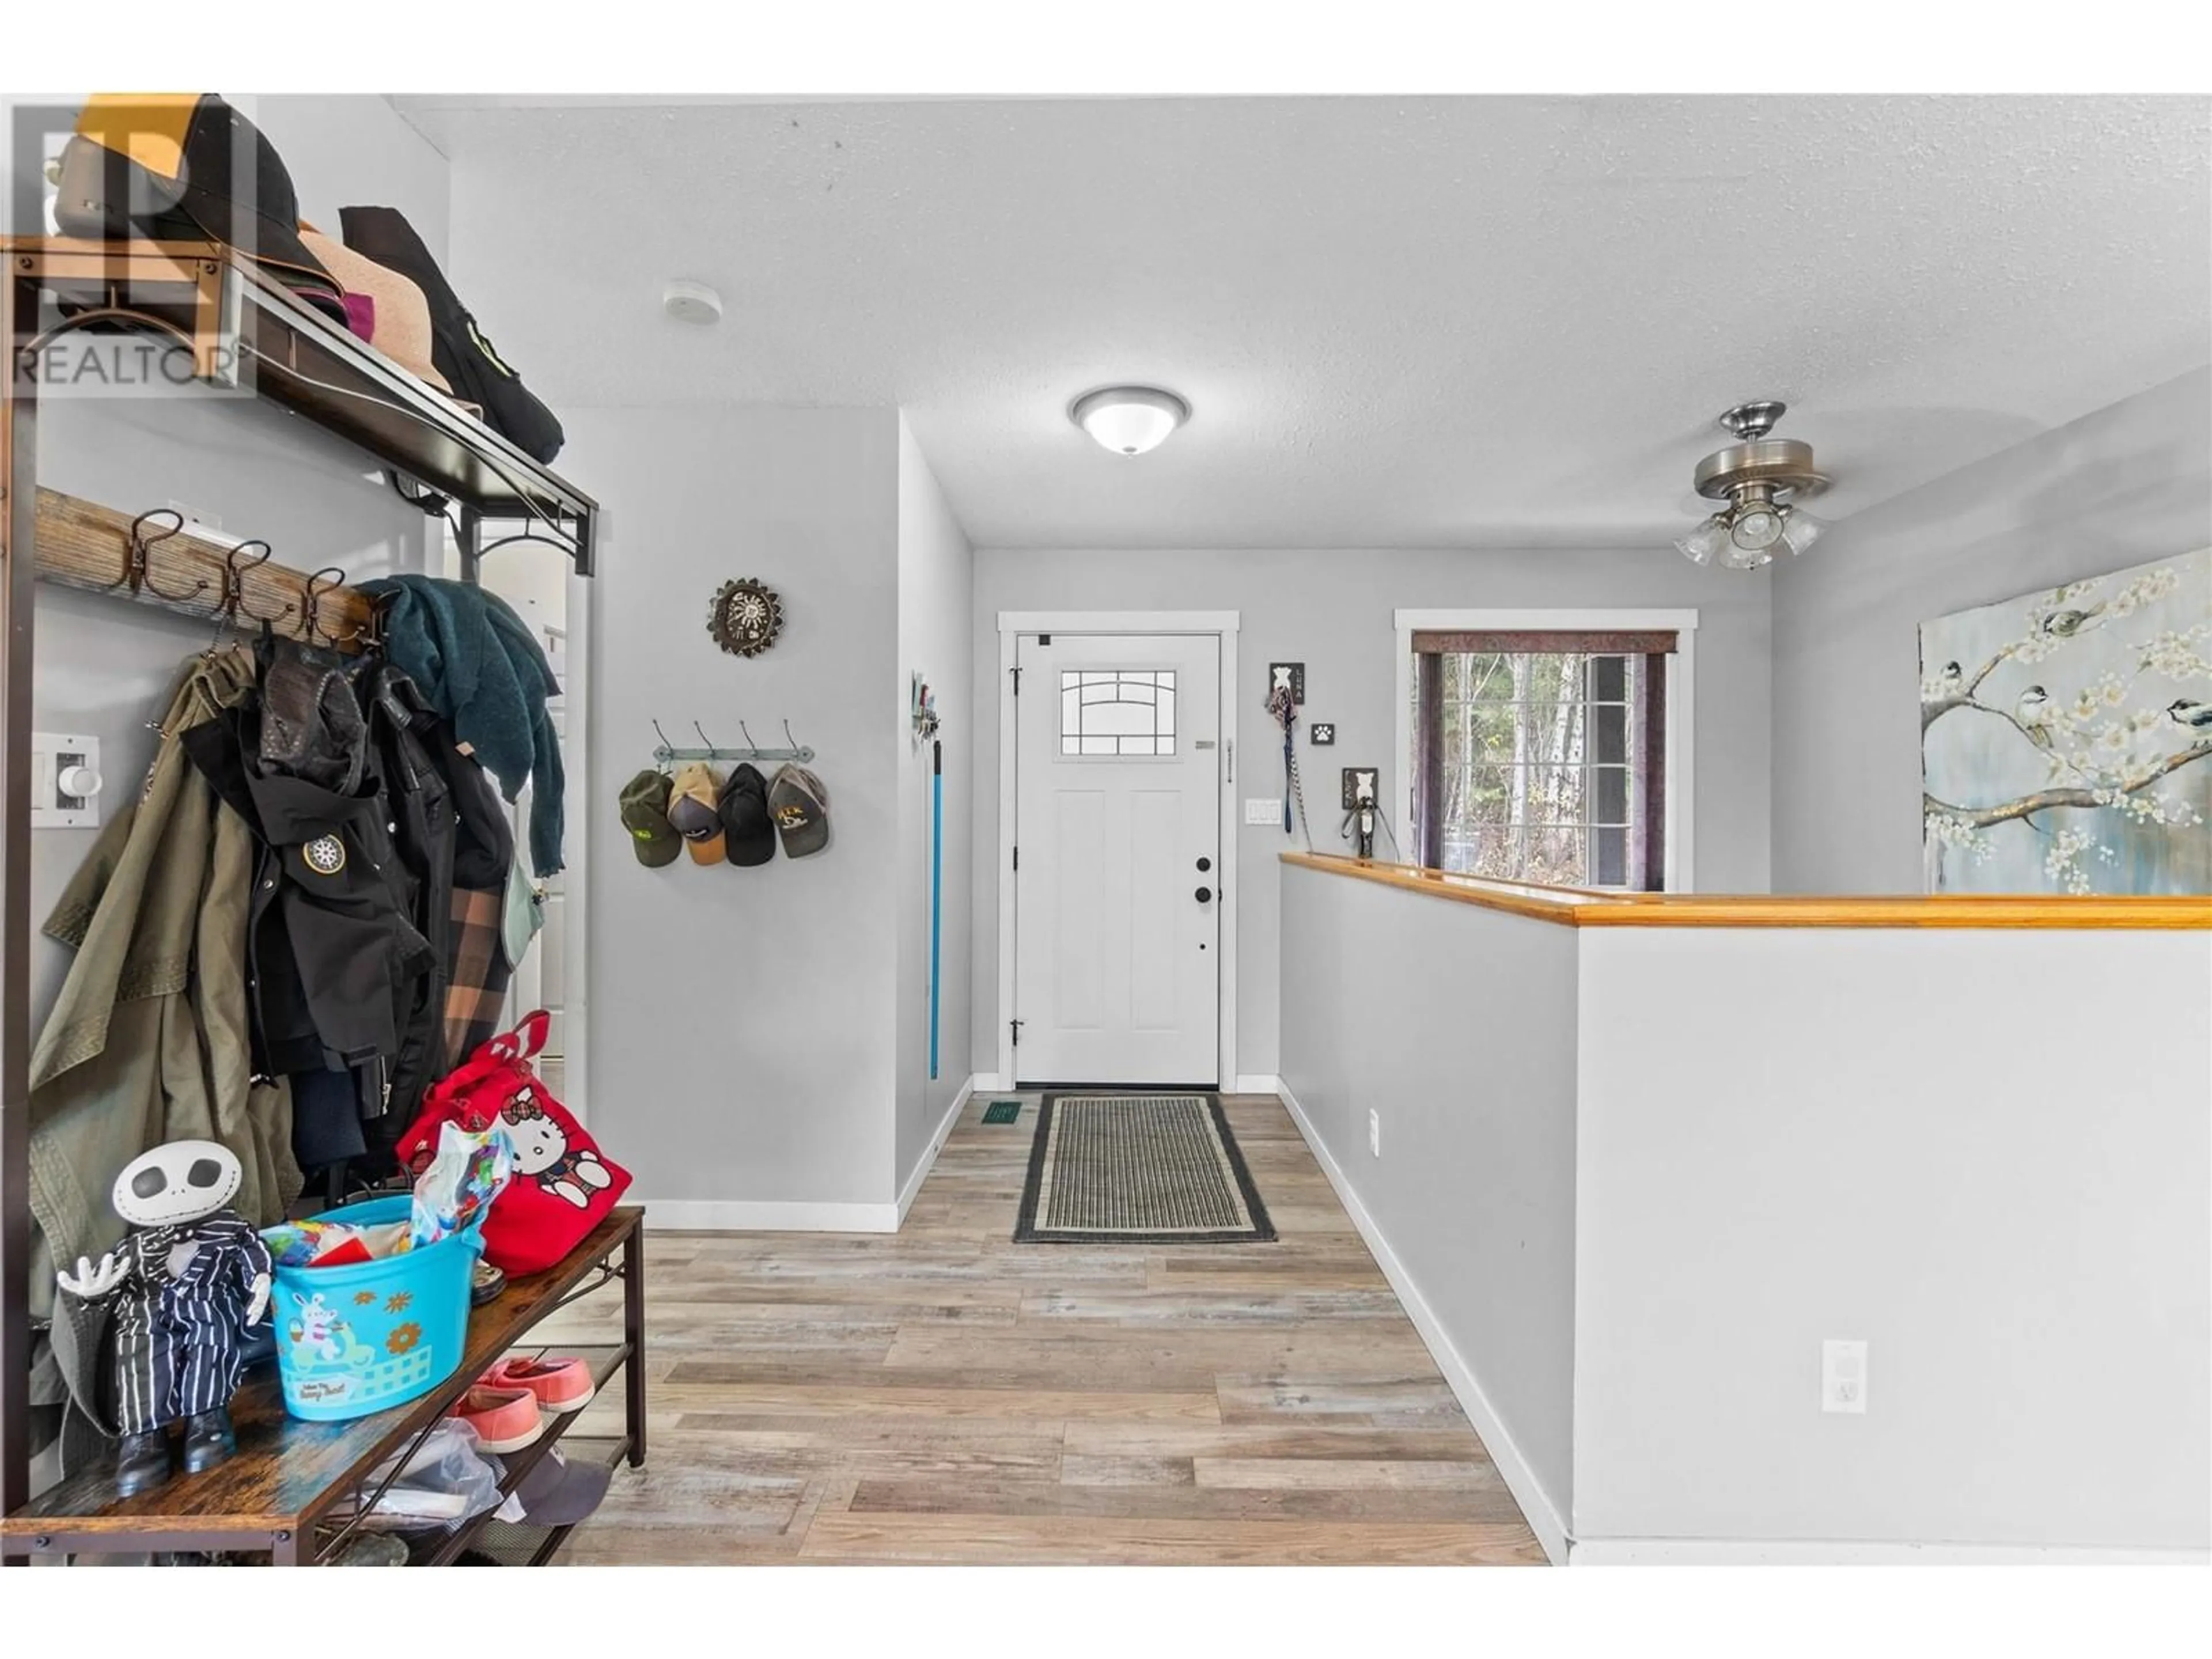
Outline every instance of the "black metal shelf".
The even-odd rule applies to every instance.
[[[483,520],[539,523],[570,542],[578,574],[593,571],[599,508],[593,498],[524,453],[462,405],[424,384],[270,276],[246,255],[221,245],[12,239],[8,255],[20,275],[34,267],[47,292],[72,309],[100,308],[109,324],[128,324],[133,315],[156,331],[191,344],[203,380],[250,392],[300,415]]]

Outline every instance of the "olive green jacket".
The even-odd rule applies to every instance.
[[[140,1152],[169,1139],[219,1140],[239,1158],[244,1178],[234,1207],[256,1225],[276,1222],[302,1183],[291,1152],[289,1088],[252,1078],[245,945],[253,850],[250,827],[216,797],[174,741],[176,733],[241,702],[255,684],[252,653],[236,647],[187,659],[175,681],[157,755],[139,799],[111,817],[46,925],[46,934],[76,952],[30,1061],[29,1197],[34,1227],[30,1302],[34,1322],[55,1312],[54,1269],[100,1255],[126,1231],[108,1196],[116,1172]],[[100,1424],[90,1326],[62,1317],[34,1357],[33,1404],[72,1403]]]

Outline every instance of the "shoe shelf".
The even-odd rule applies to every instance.
[[[52,1556],[183,1551],[266,1553],[274,1565],[327,1562],[356,1531],[350,1516],[374,1505],[381,1466],[411,1454],[481,1373],[509,1352],[576,1353],[589,1358],[595,1383],[603,1388],[621,1374],[625,1419],[612,1456],[641,1467],[645,1455],[642,1209],[618,1206],[562,1262],[544,1273],[511,1279],[499,1297],[472,1311],[461,1364],[434,1390],[390,1411],[343,1422],[308,1423],[285,1413],[273,1365],[260,1369],[243,1385],[231,1404],[239,1449],[222,1465],[125,1498],[113,1492],[112,1465],[105,1462],[70,1476],[0,1522],[0,1556]],[[592,1348],[530,1340],[532,1329],[568,1304],[617,1281],[623,1293],[623,1341],[612,1346]],[[579,1413],[551,1419],[538,1443],[501,1460],[508,1491],[558,1442]],[[421,1563],[450,1561],[491,1524],[487,1514],[421,1551]]]
[[[539,522],[573,543],[576,573],[592,574],[599,508],[594,500],[486,425],[468,406],[434,391],[269,276],[247,255],[220,244],[11,237],[0,240],[12,278],[35,285],[68,310],[36,337],[45,345],[59,346],[80,325],[135,329],[169,339],[193,353],[195,378],[207,385],[283,405],[486,520]]]
[[[568,1428],[585,1413],[582,1409],[573,1413],[545,1415],[544,1430],[537,1442],[519,1451],[498,1455],[505,1473],[501,1486],[502,1498],[514,1491],[538,1464],[566,1438]],[[495,1510],[489,1510],[447,1532],[425,1537],[410,1565],[450,1565],[492,1527],[514,1525],[495,1521]],[[612,1347],[565,1346],[534,1351],[536,1357],[580,1357],[587,1360],[596,1389],[603,1386],[630,1358],[628,1344]],[[587,1444],[612,1444],[616,1452],[603,1460],[611,1464],[629,1449],[627,1434],[606,1443],[593,1437],[579,1436],[568,1444],[565,1456]],[[552,1528],[533,1528],[541,1534]],[[558,1528],[564,1538],[568,1528]]]
[[[465,1524],[466,1536],[425,1547],[415,1565],[534,1566],[547,1565],[574,1529],[573,1524],[549,1527],[527,1522],[510,1522],[484,1516],[474,1529]],[[562,1455],[572,1466],[615,1468],[628,1453],[629,1438],[576,1433],[562,1439]]]

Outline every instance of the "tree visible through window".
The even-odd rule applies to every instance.
[[[1571,886],[1657,889],[1663,885],[1663,782],[1665,654],[1674,648],[1672,634],[1604,635],[1438,633],[1416,633],[1413,697],[1414,829],[1419,861],[1427,866],[1498,878]]]

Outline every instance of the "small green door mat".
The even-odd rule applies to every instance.
[[[993,1102],[987,1105],[981,1121],[987,1125],[1004,1125],[1017,1122],[1021,1106],[1019,1101],[1002,1100]]]

